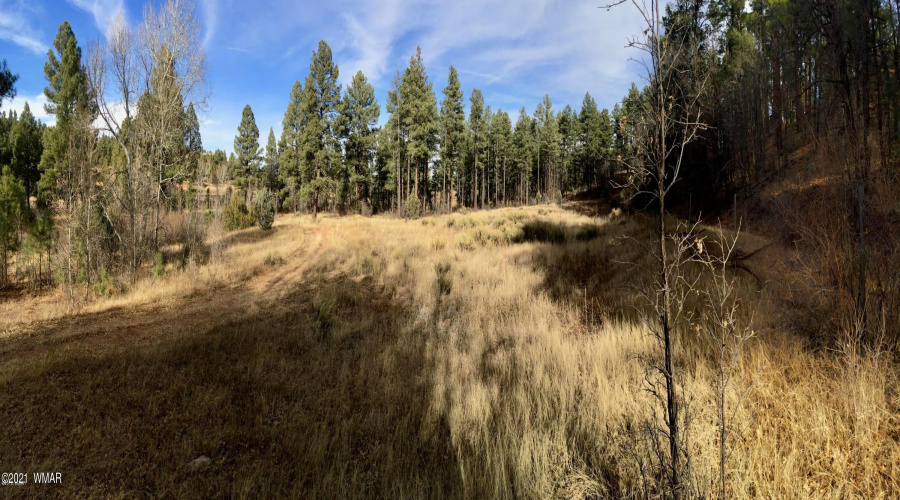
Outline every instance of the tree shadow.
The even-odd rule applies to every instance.
[[[240,244],[251,244],[268,239],[275,235],[281,228],[274,226],[267,230],[256,227],[229,233],[221,238],[218,243],[224,247]]]
[[[0,419],[4,424],[5,445],[0,450],[0,465],[4,471],[60,471],[64,482],[51,491],[58,496],[104,496],[375,497],[461,498],[459,470],[445,424],[426,434],[421,432],[430,404],[432,377],[426,355],[426,335],[406,325],[409,304],[397,301],[395,292],[365,279],[362,283],[339,275],[296,292],[234,320],[203,331],[166,336],[146,345],[94,350],[91,354],[69,349],[7,362],[0,393]],[[49,492],[41,485],[32,484],[6,492],[22,497]],[[208,466],[194,471],[186,464],[203,454],[212,460]]]
[[[610,320],[636,322],[640,320],[634,305],[640,301],[636,291],[644,283],[648,282],[653,277],[647,272],[652,257],[645,250],[649,235],[643,221],[636,218],[614,220],[590,228],[554,223],[553,232],[563,232],[569,236],[559,245],[536,245],[532,259],[535,267],[542,271],[543,279],[542,287],[554,301],[567,304],[578,309],[584,319],[594,323]]]

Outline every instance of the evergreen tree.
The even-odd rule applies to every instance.
[[[574,187],[576,180],[576,166],[580,141],[580,127],[577,115],[568,104],[559,115],[558,120],[560,136],[560,171],[559,178],[561,191],[567,192]]]
[[[307,117],[302,135],[304,176],[303,197],[312,199],[313,219],[317,217],[320,195],[324,192],[327,196],[333,189],[333,179],[334,171],[339,165],[338,143],[335,128],[341,93],[341,88],[338,82],[339,68],[332,60],[332,51],[326,42],[320,40],[317,51],[313,52],[309,74],[304,85],[301,112]]]
[[[193,180],[196,180],[197,170],[200,156],[203,150],[198,117],[197,117],[192,101],[188,106],[185,114],[184,123],[184,147],[186,151],[186,162],[188,177]]]
[[[513,134],[513,156],[518,177],[518,198],[520,203],[525,204],[529,204],[530,190],[530,185],[532,177],[532,167],[534,159],[534,146],[533,125],[532,120],[525,110],[525,108],[521,108]]]
[[[275,205],[271,191],[264,189],[259,193],[257,194],[255,207],[254,211],[256,216],[256,221],[260,228],[266,230],[271,229],[275,216]],[[274,134],[272,134],[273,140],[274,143]]]
[[[303,153],[302,144],[302,135],[305,125],[305,118],[302,112],[303,87],[298,79],[294,84],[291,91],[288,105],[282,123],[283,128],[279,144],[279,182],[284,187],[281,196],[282,204],[290,206],[292,210],[297,210],[302,179],[301,168],[301,158]]]
[[[462,137],[465,129],[464,95],[460,87],[457,70],[451,65],[449,71],[448,83],[443,92],[444,98],[441,102],[440,118],[441,122],[441,145],[440,152],[442,179],[442,192],[447,211],[451,209],[450,198],[454,190],[454,180],[459,170],[459,162]],[[455,190],[459,191],[458,183]]]
[[[472,146],[472,195],[473,205],[476,209],[479,207],[478,203],[479,183],[478,185],[479,173],[479,169],[483,167],[479,157],[479,150],[483,141],[484,124],[483,120],[484,106],[483,96],[479,89],[473,89],[470,99],[469,122],[469,129],[471,134]]]
[[[0,284],[5,284],[9,282],[7,274],[8,257],[10,252],[16,250],[19,242],[19,232],[25,213],[25,191],[21,182],[12,173],[8,166],[3,166],[0,172]]]
[[[234,140],[234,150],[236,157],[234,165],[236,169],[232,174],[233,178],[242,186],[249,185],[249,180],[255,177],[259,158],[259,131],[255,121],[255,117],[249,104],[243,108],[242,117],[238,130],[238,134]]]
[[[4,99],[13,99],[16,95],[15,83],[18,79],[18,75],[12,73],[7,65],[7,61],[4,59],[0,64],[0,107],[2,107],[2,103]]]
[[[432,83],[428,81],[428,77],[421,56],[421,48],[417,47],[416,55],[412,56],[401,80],[401,96],[400,103],[402,110],[403,127],[407,132],[407,155],[408,167],[414,169],[413,192],[422,203],[427,203],[431,200],[428,190],[428,164],[437,144],[437,105]],[[421,184],[424,189],[424,194],[419,188]],[[420,176],[423,181],[420,185]]]
[[[535,112],[535,123],[537,132],[538,194],[545,198],[552,198],[558,189],[557,175],[559,156],[559,146],[560,140],[557,120],[552,110],[552,103],[548,95],[545,95],[543,100]]]
[[[483,130],[482,167],[481,202],[482,207],[487,206],[487,202],[490,198],[491,184],[493,177],[494,164],[492,126],[493,113],[490,105],[486,105],[483,114]]]
[[[355,200],[358,209],[362,209],[362,202],[370,196],[371,165],[375,149],[375,130],[380,112],[380,107],[375,97],[374,89],[360,70],[353,78],[352,82],[346,89],[341,107],[341,135],[344,141],[345,159],[345,173],[343,182],[353,187]]]
[[[384,151],[390,151],[394,166],[391,175],[393,182],[389,180],[386,184],[386,188],[393,187],[394,197],[396,204],[396,212],[398,217],[402,216],[401,205],[404,196],[402,168],[403,160],[406,156],[405,151],[405,142],[407,135],[404,126],[405,119],[402,114],[407,110],[402,104],[402,92],[401,79],[399,72],[393,77],[391,88],[388,92],[386,104],[386,110],[390,115],[385,128],[387,134],[383,142]]]
[[[263,172],[262,185],[272,193],[278,193],[280,175],[279,174],[279,153],[273,129],[271,127],[266,148]]]
[[[86,79],[81,62],[81,50],[68,22],[64,21],[59,28],[52,48],[48,53],[48,62],[43,66],[48,85],[44,91],[47,100],[45,111],[56,116],[56,125],[45,130],[43,140],[44,149],[41,160],[40,169],[43,173],[38,186],[39,200],[62,194],[59,190],[66,174],[69,139],[78,112],[90,113],[90,105]]]
[[[11,159],[10,163],[14,173],[24,182],[26,200],[30,199],[39,178],[39,172],[38,168],[43,150],[42,136],[44,127],[34,117],[30,110],[28,103],[25,103],[22,114],[17,120],[10,133],[9,147]]]
[[[499,184],[499,197],[505,205],[508,203],[507,193],[508,181],[508,168],[510,163],[512,144],[512,125],[508,114],[502,110],[498,110],[492,121],[492,135],[494,143],[494,149],[496,158],[495,162]]]

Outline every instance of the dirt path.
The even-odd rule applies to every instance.
[[[266,267],[249,281],[241,283],[230,283],[192,293],[166,304],[142,304],[125,307],[115,307],[97,312],[79,314],[32,324],[19,333],[0,339],[0,372],[25,359],[63,351],[70,352],[93,353],[151,343],[166,335],[187,335],[204,331],[240,318],[249,307],[266,308],[274,305],[277,300],[296,291],[303,283],[307,271],[325,252],[329,238],[328,231],[320,226],[309,232],[298,247],[288,255],[283,263]]]

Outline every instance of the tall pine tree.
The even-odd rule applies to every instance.
[[[280,183],[283,187],[281,194],[282,203],[295,211],[299,206],[299,196],[302,185],[301,158],[303,153],[302,142],[302,135],[305,125],[305,116],[302,111],[303,87],[299,80],[296,80],[291,91],[288,105],[282,123],[282,134],[279,143],[280,156],[279,161],[279,171]]]
[[[251,180],[255,178],[259,157],[259,131],[255,121],[255,117],[249,104],[244,107],[240,124],[238,128],[238,134],[234,140],[234,151],[236,156],[236,160],[234,166],[235,170],[232,175],[237,185],[250,188]]]
[[[457,70],[451,65],[449,71],[448,83],[443,92],[444,98],[441,103],[440,119],[441,123],[441,140],[440,155],[441,161],[443,202],[447,211],[451,210],[451,197],[454,191],[454,179],[459,169],[459,163],[462,137],[465,129],[464,95],[460,87]],[[457,192],[460,186],[456,184]]]
[[[341,87],[338,81],[339,69],[332,59],[332,51],[326,42],[320,40],[317,50],[313,53],[309,74],[304,85],[301,112],[307,116],[303,134],[303,149],[302,162],[304,166],[305,176],[303,190],[304,198],[311,198],[314,220],[317,215],[320,198],[324,191],[326,195],[333,191],[333,176],[340,161],[337,138],[335,128],[341,94]]]
[[[479,171],[483,166],[479,156],[480,152],[479,150],[483,141],[484,127],[484,103],[482,94],[479,89],[473,89],[470,99],[469,127],[472,138],[472,177],[473,181],[472,188],[472,195],[473,205],[476,209],[479,208],[478,202],[479,186],[478,182],[479,176]]]
[[[380,113],[380,107],[375,97],[374,89],[360,70],[346,89],[341,107],[341,135],[344,140],[345,173],[344,180],[348,187],[352,186],[356,208],[361,211],[363,201],[370,196],[371,165],[375,149],[375,129]]]

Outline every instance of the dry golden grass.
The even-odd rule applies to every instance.
[[[620,236],[647,237],[647,226],[635,218],[606,221],[543,205],[401,221],[390,218],[283,216],[269,234],[254,229],[227,235],[221,256],[208,265],[190,267],[138,283],[131,291],[70,312],[58,296],[3,304],[0,313],[0,415],[7,443],[0,451],[2,470],[60,470],[64,484],[54,491],[33,486],[8,492],[21,495],[110,496],[498,497],[513,498],[640,496],[643,492],[633,458],[641,446],[628,430],[648,415],[643,366],[634,357],[654,349],[633,311],[636,299],[628,287],[645,277],[623,262],[648,263],[639,245]],[[855,357],[812,351],[802,339],[780,327],[768,295],[749,277],[740,283],[747,303],[760,307],[757,337],[746,349],[736,378],[754,385],[738,414],[739,433],[728,469],[730,497],[887,498],[900,491],[900,433],[896,367],[876,354]],[[685,332],[678,347],[692,414],[690,453],[700,488],[712,488],[718,464],[711,366],[704,341]],[[185,464],[200,455],[210,456],[212,465],[199,471],[187,471]],[[765,241],[748,236],[749,250]]]

